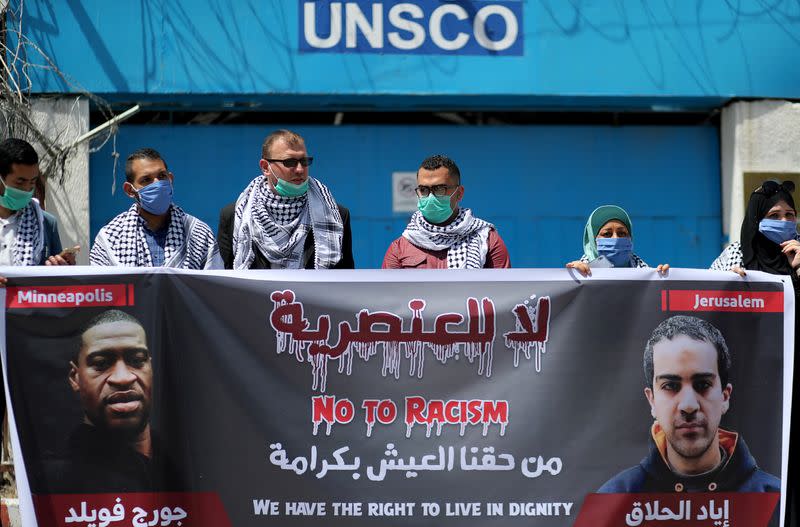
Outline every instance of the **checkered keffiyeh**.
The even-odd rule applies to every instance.
[[[737,241],[728,245],[719,256],[711,265],[709,269],[712,270],[716,270],[729,271],[736,267],[744,268],[744,258],[742,250],[741,243]]]
[[[744,268],[744,257],[742,249],[741,242],[737,241],[729,244],[712,264],[709,268],[711,270],[717,270],[730,271],[735,267]],[[800,235],[796,235],[794,239],[800,241]]]
[[[30,266],[39,264],[44,250],[44,217],[40,206],[36,199],[32,199],[29,204],[18,212],[19,216],[18,221],[18,228],[14,243],[13,252],[13,265],[18,266]]]
[[[495,226],[485,221],[474,217],[470,209],[460,209],[456,219],[451,223],[444,226],[438,226],[427,222],[419,211],[413,214],[409,223],[402,235],[414,245],[430,250],[440,250],[447,249],[447,268],[452,269],[479,269],[484,267],[488,250],[488,234]]]
[[[90,253],[90,261],[91,265],[138,267],[153,267],[152,259],[144,233],[146,222],[138,212],[135,202],[128,210],[117,216],[99,231]],[[165,246],[165,267],[200,270],[205,269],[222,269],[223,265],[213,233],[207,225],[193,216],[187,214],[179,207],[172,205],[170,211],[170,217]]]
[[[253,243],[275,268],[299,269],[302,265],[302,257],[306,236],[313,231],[315,256],[314,269],[332,268],[341,260],[344,226],[339,210],[329,190],[317,180],[309,177],[309,191],[303,196],[291,198],[276,195],[269,188],[266,178],[259,174],[243,191],[236,202],[233,233],[234,269],[248,269],[255,258]]]
[[[308,194],[292,198],[283,197],[269,191],[264,194],[264,208],[253,211],[260,222],[265,221],[270,221],[293,230],[298,223],[301,215],[305,209],[308,202]]]

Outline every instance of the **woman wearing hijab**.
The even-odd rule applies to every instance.
[[[780,184],[774,181],[766,181],[751,194],[741,229],[740,242],[732,242],[711,265],[711,270],[731,270],[743,276],[747,269],[762,271],[773,274],[791,275],[797,292],[799,279],[797,273],[800,264],[800,243],[796,227],[797,215],[793,198],[791,194],[796,186],[790,180]]]
[[[751,194],[741,229],[740,242],[732,242],[711,265],[711,270],[731,270],[744,277],[747,270],[757,270],[773,274],[790,275],[795,291],[796,306],[798,305],[800,286],[800,243],[797,231],[797,214],[794,201],[791,194],[795,188],[794,182],[786,181],[780,184],[774,181],[766,181]],[[787,474],[796,474],[800,468],[800,461],[797,448],[800,443],[800,416],[798,407],[797,390],[793,390],[794,400],[792,406],[788,469]],[[798,483],[789,477],[787,487],[788,500],[787,507],[787,515],[795,514],[798,507]],[[795,309],[795,332],[800,326],[800,310]],[[797,332],[795,342],[795,356],[797,353]]]
[[[583,239],[584,255],[578,260],[567,263],[565,267],[575,269],[585,277],[591,274],[590,267],[612,267],[647,268],[651,267],[633,252],[632,229],[632,223],[626,211],[620,207],[613,205],[604,205],[595,209],[591,214],[588,220],[584,232]],[[663,274],[669,269],[669,264],[661,264],[656,269]]]

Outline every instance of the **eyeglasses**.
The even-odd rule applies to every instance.
[[[760,193],[768,197],[770,197],[782,190],[787,193],[792,193],[795,189],[795,185],[793,181],[785,181],[782,183],[778,183],[775,181],[770,180],[765,182],[754,192]]]
[[[459,185],[449,185],[441,184],[439,185],[429,186],[425,186],[421,185],[415,188],[414,190],[418,197],[428,197],[432,192],[434,196],[440,197],[448,196],[448,189],[455,188]]]
[[[277,163],[281,163],[287,168],[293,169],[299,164],[303,167],[307,167],[313,163],[313,157],[304,157],[302,158],[273,159],[266,159],[266,161]]]

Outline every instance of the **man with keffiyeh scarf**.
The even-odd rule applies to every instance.
[[[35,265],[75,265],[74,252],[60,254],[62,250],[56,218],[42,209],[38,201],[33,197],[35,184],[39,177],[38,154],[29,143],[20,139],[10,138],[0,142],[0,181],[2,193],[0,197],[0,265],[28,266]],[[0,284],[6,284],[6,278],[0,277]]]
[[[309,176],[309,168],[314,158],[308,156],[304,138],[290,130],[277,130],[267,137],[262,146],[262,158],[259,163],[261,173],[250,182],[235,202],[221,210],[218,234],[218,241],[225,267],[230,269],[354,269],[349,211],[335,201],[328,188],[318,180]]]
[[[474,216],[471,210],[459,208],[459,204],[464,194],[464,188],[461,184],[460,172],[455,162],[443,155],[435,155],[424,160],[417,172],[418,211],[413,214],[409,223],[401,237],[392,242],[385,255],[382,268],[387,269],[444,269],[510,268],[510,260],[506,246],[493,225]]]
[[[167,168],[166,163],[158,152],[150,148],[144,148],[133,152],[127,159],[124,192],[135,201],[128,210],[118,215],[99,231],[90,254],[91,265],[137,267],[166,267],[199,270],[224,268],[212,230],[205,223],[185,212],[172,202],[174,176]]]
[[[0,265],[12,266],[55,265],[75,265],[75,252],[63,253],[56,218],[42,209],[37,199],[33,198],[35,185],[39,177],[38,155],[32,145],[22,139],[10,138],[0,142],[0,181],[3,190],[0,196]],[[0,424],[4,419],[6,404],[3,390],[0,394]],[[0,275],[0,288],[7,283],[7,278]]]

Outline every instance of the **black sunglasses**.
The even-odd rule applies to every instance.
[[[770,197],[782,190],[787,193],[791,194],[795,189],[795,185],[793,181],[785,181],[782,183],[778,183],[775,181],[770,180],[762,183],[762,185],[754,192],[760,193],[768,197]]]
[[[313,157],[304,157],[302,158],[273,159],[266,159],[267,162],[281,163],[287,168],[295,168],[299,164],[304,167],[307,167],[313,163]]]

